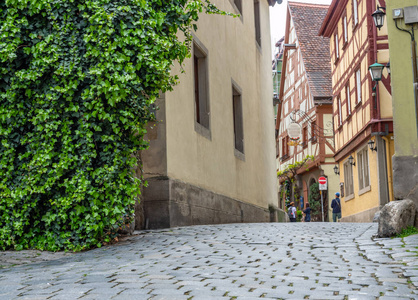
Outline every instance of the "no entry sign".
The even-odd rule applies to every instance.
[[[318,182],[321,184],[326,184],[327,182],[327,181],[326,177],[319,177]]]
[[[318,180],[319,186],[319,190],[327,190],[327,178],[325,177],[319,177]]]

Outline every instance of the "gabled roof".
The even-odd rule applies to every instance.
[[[346,7],[348,0],[333,0],[329,7],[328,11],[319,30],[319,35],[321,35],[327,37],[331,37],[334,30],[337,25],[338,20],[342,14]]]
[[[329,46],[330,41],[328,37],[318,36],[319,30],[328,11],[328,5],[321,5],[315,4],[288,2],[290,12],[295,28],[310,88],[313,97],[332,97],[331,62]]]

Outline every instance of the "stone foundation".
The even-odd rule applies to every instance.
[[[393,164],[393,185],[395,200],[409,199],[413,200],[416,206],[418,206],[418,157],[410,156],[393,156],[392,160]]]
[[[375,208],[370,209],[356,214],[344,217],[341,218],[341,222],[347,222],[362,223],[373,222],[374,217],[377,211],[378,212],[379,211],[379,207],[375,207]]]
[[[148,178],[148,187],[144,188],[142,198],[144,206],[145,224],[146,229],[168,228],[171,227],[196,225],[233,223],[269,222],[271,219],[271,214],[269,210],[215,193],[177,180],[175,180],[165,177]]]

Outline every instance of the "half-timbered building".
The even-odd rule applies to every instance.
[[[391,158],[393,154],[393,136],[391,91],[389,74],[384,69],[382,80],[377,83],[372,81],[369,72],[369,66],[377,62],[384,65],[389,62],[388,44],[386,26],[378,31],[373,23],[372,14],[376,9],[377,5],[385,6],[384,0],[333,0],[329,7],[327,14],[320,29],[319,34],[330,39],[329,46],[331,57],[332,79],[333,115],[335,139],[335,150],[336,170],[339,174],[343,221],[358,222],[367,222],[372,220],[375,213],[385,204],[392,199],[392,173]]]
[[[277,136],[276,140],[277,152],[277,167],[279,172],[284,170],[290,165],[304,160],[309,155],[315,158],[307,162],[307,167],[300,168],[293,180],[293,190],[298,190],[300,198],[295,200],[294,192],[291,198],[301,206],[309,200],[310,187],[323,175],[328,176],[328,193],[325,193],[325,215],[327,215],[328,199],[327,194],[334,194],[338,188],[338,182],[333,172],[334,162],[334,150],[332,120],[332,106],[331,73],[329,46],[329,38],[320,37],[317,33],[328,10],[328,6],[304,3],[288,2],[284,47],[282,74],[279,97],[280,102],[276,124]],[[300,128],[300,138],[292,142],[288,130],[290,126],[295,126]],[[284,197],[282,192],[281,206],[284,206]],[[284,183],[282,178],[281,186],[285,187]]]

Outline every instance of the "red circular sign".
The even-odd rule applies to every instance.
[[[324,177],[320,177],[318,180],[319,183],[322,184],[326,184],[327,183],[327,179]]]

